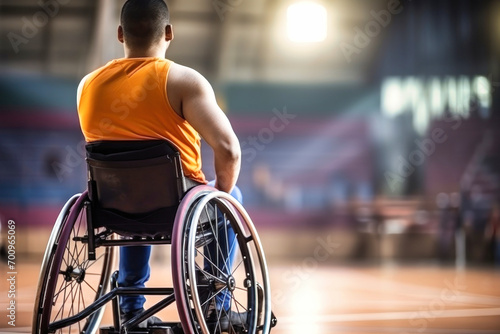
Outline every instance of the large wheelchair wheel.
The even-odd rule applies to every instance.
[[[186,195],[178,211],[174,227],[172,245],[172,269],[176,302],[184,332],[208,334],[221,333],[269,333],[272,320],[269,279],[263,250],[259,238],[252,222],[245,210],[232,196],[207,186],[197,186]],[[227,263],[229,257],[233,259],[232,266]]]
[[[112,270],[113,252],[111,247],[100,247],[96,249],[96,260],[88,260],[88,245],[86,211],[84,205],[88,199],[87,192],[82,195],[74,195],[66,204],[57,219],[47,246],[40,273],[38,289],[34,305],[33,328],[32,333],[42,334],[49,333],[96,333],[104,311],[104,307],[97,310],[91,315],[83,320],[69,325],[63,325],[64,321],[78,313],[93,302],[97,298],[104,294],[109,285],[110,274]]]

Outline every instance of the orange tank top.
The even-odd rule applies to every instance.
[[[154,58],[124,58],[111,61],[101,68],[91,73],[87,78],[82,89],[78,110],[81,128],[87,143],[102,140],[139,140],[166,139],[175,144],[180,151],[183,169],[186,176],[201,183],[207,183],[201,168],[201,146],[200,137],[197,131],[173,110],[168,100],[166,90],[168,73],[172,62],[166,59]]]

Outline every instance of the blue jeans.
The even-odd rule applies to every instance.
[[[146,245],[142,246],[126,246],[120,247],[119,273],[117,282],[119,287],[144,287],[150,276],[150,267],[149,262],[151,251],[151,245]],[[216,259],[219,253],[219,257],[218,262],[220,270],[226,273],[230,272],[233,264],[235,251],[233,245],[235,238],[234,230],[229,226],[227,233],[227,238],[230,242],[226,242],[226,232],[219,233],[219,243],[228,245],[228,248],[222,247],[221,251],[217,252],[213,243],[209,245],[205,248],[205,252],[209,252],[208,258],[212,259]],[[146,298],[141,295],[136,296],[120,296],[120,306],[121,312],[126,313],[143,308]],[[229,293],[221,293],[216,296],[216,307],[219,309],[223,308],[228,310],[230,306],[230,297]],[[235,186],[231,194],[238,202],[242,203],[242,195],[239,188]],[[210,271],[211,264],[206,261],[204,270]],[[208,184],[214,186],[214,180]],[[230,254],[228,253],[233,249]]]

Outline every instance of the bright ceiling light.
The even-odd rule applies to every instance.
[[[292,42],[303,43],[321,42],[326,39],[327,29],[327,12],[324,6],[314,2],[306,1],[290,5],[287,10],[287,25],[288,37]]]

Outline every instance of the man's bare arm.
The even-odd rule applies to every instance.
[[[172,78],[176,84],[175,92],[170,92],[169,95],[178,93],[181,97],[181,107],[180,114],[197,131],[212,148],[214,152],[216,179],[215,187],[226,192],[231,192],[236,183],[239,174],[241,161],[241,151],[238,139],[235,134],[227,117],[217,104],[213,90],[209,83],[204,77],[194,70],[176,64],[170,69],[169,80],[169,85]]]

